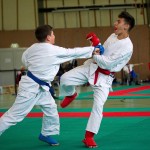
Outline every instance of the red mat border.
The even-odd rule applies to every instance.
[[[103,115],[105,117],[150,117],[150,112],[104,112]],[[90,116],[90,112],[59,112],[59,116],[62,118],[80,118],[84,117],[82,118],[86,117],[85,118]],[[25,117],[30,118],[39,118],[43,116],[43,113],[41,112],[32,112],[30,113]],[[0,116],[1,116],[5,113],[0,112]]]
[[[150,96],[150,94],[134,94],[131,92],[137,92],[142,90],[146,90],[150,89],[150,85],[145,85],[143,86],[137,87],[133,87],[126,89],[119,90],[115,91],[109,93],[109,96]]]

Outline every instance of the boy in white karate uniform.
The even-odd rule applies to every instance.
[[[93,94],[94,100],[92,110],[87,124],[85,136],[83,142],[87,147],[92,148],[97,147],[97,145],[95,141],[94,140],[94,135],[98,133],[100,126],[103,114],[102,115],[104,103],[106,102],[114,77],[114,73],[120,71],[127,63],[130,59],[132,55],[133,51],[133,45],[129,37],[129,31],[133,28],[135,23],[134,19],[129,13],[125,12],[121,12],[118,16],[117,20],[114,24],[114,33],[110,35],[108,39],[105,42],[103,46],[104,46],[105,50],[103,55],[99,55],[99,51],[95,51],[94,56],[93,54],[93,59],[90,59],[85,62],[84,65],[77,67],[62,75],[60,83],[60,95],[62,96],[66,96],[62,102],[61,103],[61,107],[65,107],[68,105],[76,98],[77,94],[75,90],[75,86],[80,85],[82,85],[88,82],[89,82],[94,92],[94,96]]]
[[[52,96],[49,91],[50,89],[51,83],[54,79],[59,69],[61,63],[69,61],[73,59],[82,58],[91,58],[94,48],[94,47],[75,48],[69,49],[53,45],[55,42],[55,36],[52,27],[48,25],[44,25],[38,27],[35,31],[35,35],[38,41],[39,42],[32,45],[23,53],[22,60],[25,66],[28,70],[27,75],[22,76],[19,86],[18,93],[15,101],[13,105],[0,119],[0,135],[7,129],[11,126],[23,120],[27,114],[31,111],[34,105],[39,105],[44,114],[43,116],[42,129],[40,134],[39,139],[51,145],[56,145],[60,144],[50,136],[53,135],[59,134],[60,127],[57,106]]]

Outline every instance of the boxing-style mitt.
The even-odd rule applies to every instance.
[[[92,46],[94,46],[94,47],[98,45],[100,43],[100,39],[97,37],[95,33],[91,32],[92,33],[87,34],[86,39],[91,41],[92,42]]]
[[[95,33],[91,32],[87,34],[86,39],[91,41],[92,42],[92,46],[96,47],[94,48],[99,48],[100,50],[100,52],[101,56],[104,52],[104,48],[101,44],[100,40],[96,35]]]

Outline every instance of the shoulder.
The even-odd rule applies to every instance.
[[[112,33],[106,40],[103,45],[105,45],[103,46],[108,45],[106,44],[110,42],[108,41],[114,41],[114,38],[116,38],[114,33]]]
[[[113,33],[107,38],[107,40],[110,39],[118,37],[114,34],[116,33]]]
[[[133,51],[133,44],[129,37],[128,37],[125,39],[121,40],[121,43],[124,48],[130,51]]]
[[[131,37],[128,37],[124,40],[125,44],[128,44],[128,46],[133,47],[133,44],[130,38]]]

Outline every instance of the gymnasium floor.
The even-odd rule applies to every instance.
[[[102,150],[150,150],[150,84],[145,85],[135,86],[113,86],[114,91],[110,93],[109,97],[104,106],[104,116],[99,133],[94,137],[98,145],[97,149]],[[51,149],[60,150],[79,150],[86,149],[81,141],[84,137],[85,128],[87,123],[88,117],[90,113],[92,105],[92,89],[86,85],[82,87],[77,87],[78,94],[80,93],[76,100],[68,107],[64,109],[60,108],[61,97],[56,100],[60,117],[61,131],[59,136],[54,137],[60,142],[60,146],[54,147],[50,146],[38,140],[38,136],[40,132],[41,126],[42,117],[42,113],[38,107],[35,107],[22,122],[18,123],[17,125],[10,128],[0,137],[0,150],[25,150],[29,149],[34,150],[47,150]],[[15,96],[6,94],[4,95],[0,95],[0,115],[2,115],[12,104],[14,102]]]

